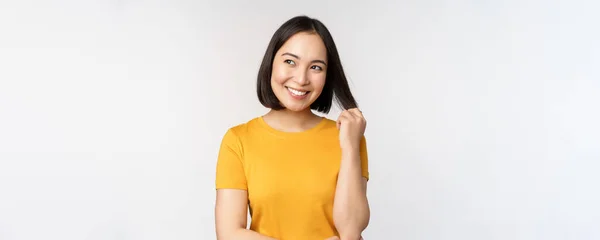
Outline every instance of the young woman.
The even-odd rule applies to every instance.
[[[370,219],[370,212],[366,192],[369,175],[366,142],[364,135],[366,122],[351,93],[332,37],[326,27],[318,20],[303,16],[299,16],[286,21],[274,34],[268,46],[258,73],[257,92],[260,102],[270,109],[268,113],[228,129],[222,140],[217,162],[216,177],[216,205],[215,209],[216,231],[218,240],[267,240],[271,239],[288,240],[323,240],[328,239],[359,240]],[[312,110],[328,114],[334,97],[344,110],[336,121],[315,115]],[[252,219],[250,228],[246,230],[248,207]]]

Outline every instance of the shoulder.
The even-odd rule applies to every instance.
[[[337,122],[334,120],[324,117],[323,116],[323,121],[321,125],[321,130],[323,131],[337,134],[339,131],[339,129],[337,129]]]
[[[238,138],[246,136],[255,129],[259,127],[259,125],[260,117],[255,117],[245,122],[239,123],[236,124],[229,127],[226,131],[225,135],[227,136],[229,135]]]
[[[331,126],[335,127],[336,125],[336,121],[328,118],[327,117],[323,117],[324,120],[323,121],[327,122],[325,123],[327,126]]]

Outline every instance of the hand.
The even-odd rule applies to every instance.
[[[361,138],[363,137],[366,127],[366,121],[363,116],[361,111],[356,108],[351,108],[353,109],[346,110],[341,113],[337,121],[337,128],[340,130],[339,135],[340,145],[342,149],[359,149],[360,145]]]

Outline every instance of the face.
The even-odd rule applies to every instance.
[[[326,80],[327,64],[327,52],[324,44],[320,36],[314,33],[306,33],[302,32],[294,35],[284,43],[282,47],[277,52],[274,58],[271,79],[271,86],[273,91],[280,102],[286,109],[293,111],[301,111],[309,109],[311,104],[318,98],[322,91]]]

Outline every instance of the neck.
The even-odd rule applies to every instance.
[[[275,128],[284,131],[295,132],[299,131],[303,131],[311,128],[318,124],[322,117],[317,116],[309,109],[297,112],[292,111],[285,109],[282,110],[270,110],[264,117],[265,121],[270,125]]]

